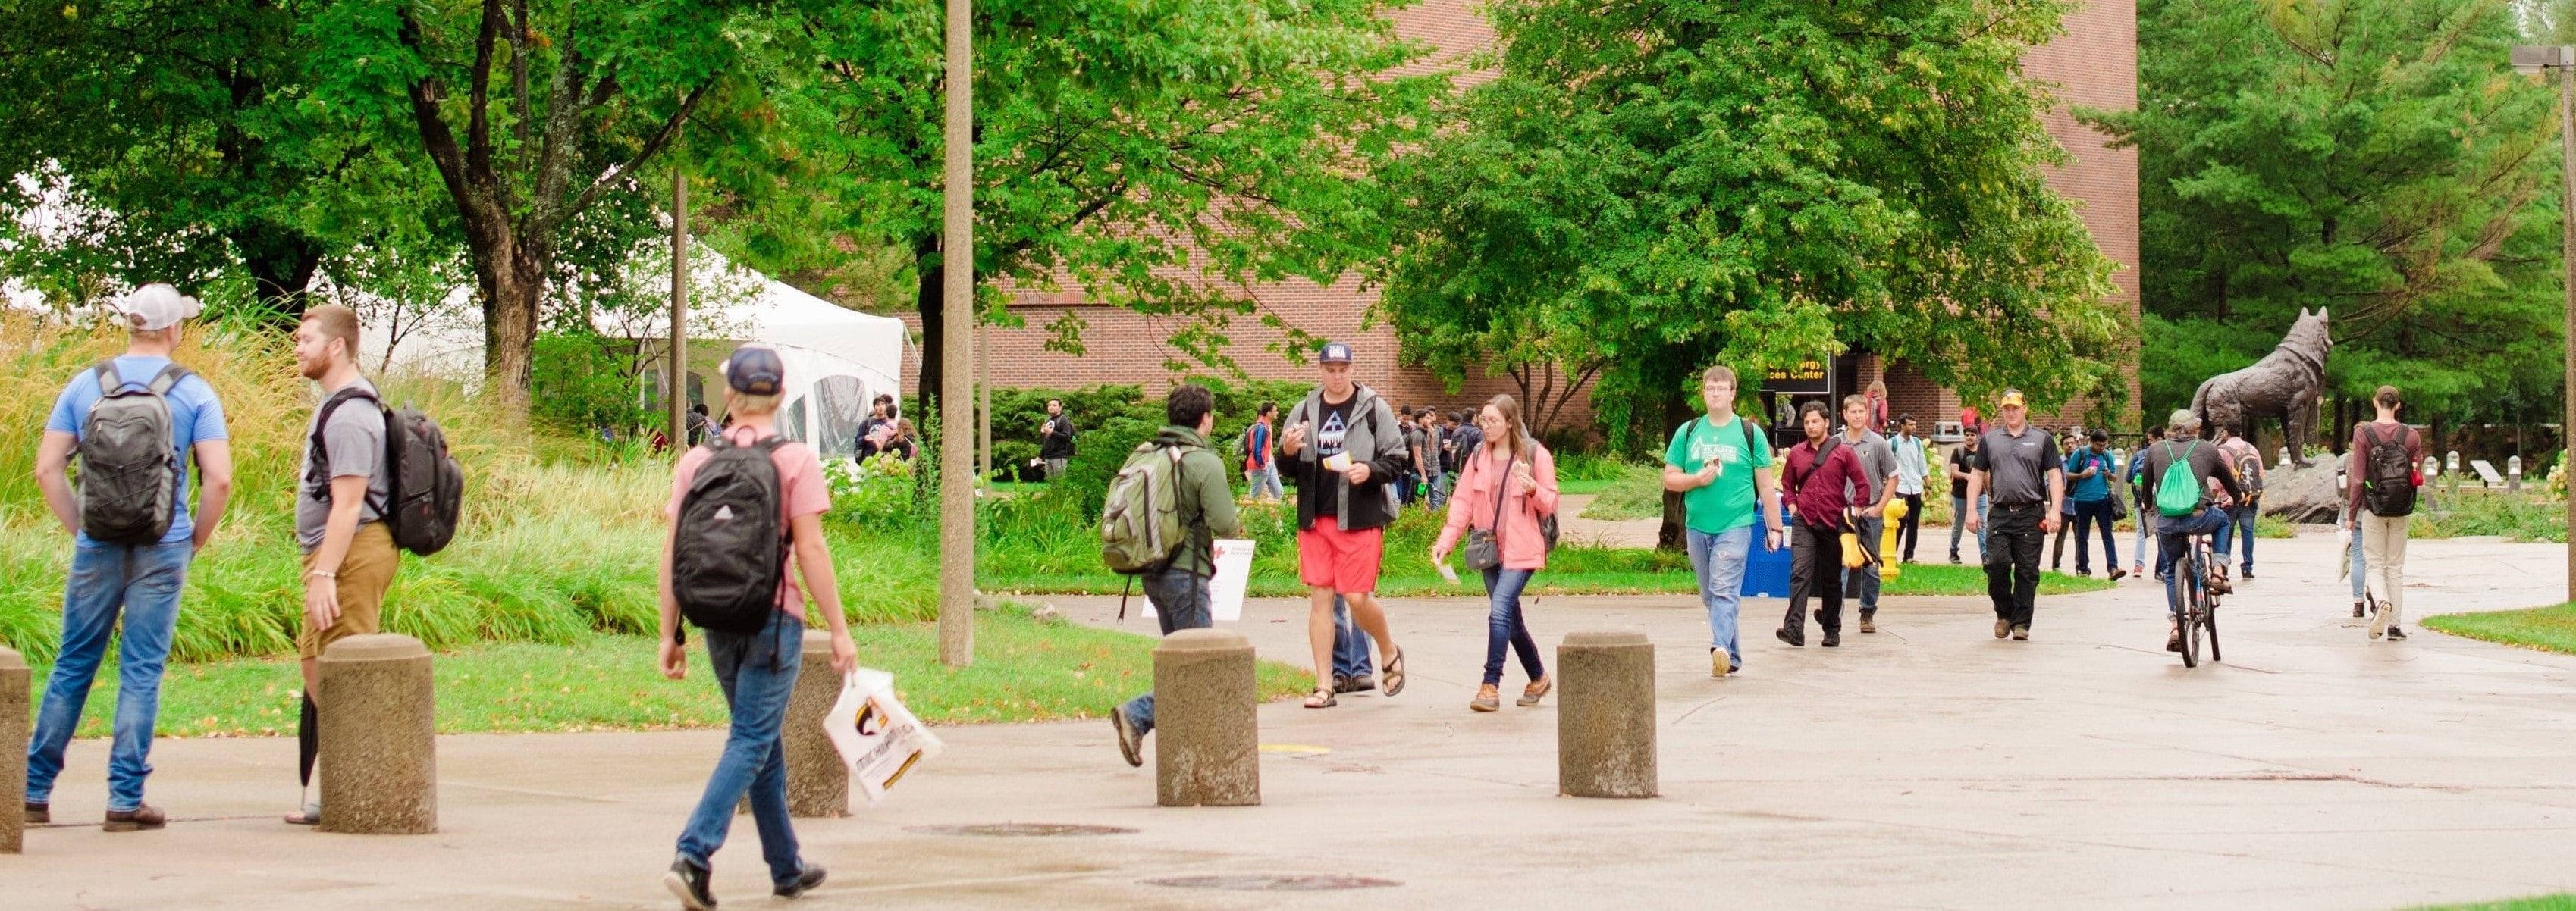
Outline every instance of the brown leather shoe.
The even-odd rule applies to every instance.
[[[50,823],[49,803],[24,802],[24,823],[28,825],[41,825]]]
[[[1472,710],[1478,712],[1493,712],[1499,710],[1499,694],[1497,684],[1483,684],[1470,704]]]
[[[1516,700],[1516,705],[1523,707],[1534,707],[1540,705],[1544,697],[1552,690],[1553,682],[1552,676],[1544,676],[1529,683],[1525,688],[1522,696]]]
[[[2026,626],[2015,626],[2011,628],[2011,638],[2016,641],[2027,641],[2030,637],[2030,629]]]
[[[2000,639],[2005,638],[2011,634],[2012,630],[2012,626],[2008,620],[1999,618],[1996,622],[1994,629],[1994,637]]]
[[[1858,630],[1862,633],[1877,633],[1877,628],[1874,622],[1874,611],[1865,611],[1861,613]]]
[[[137,809],[130,811],[109,811],[105,817],[104,832],[120,832],[162,829],[166,823],[166,818],[162,810],[148,805],[139,805]]]

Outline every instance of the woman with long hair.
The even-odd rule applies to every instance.
[[[1496,565],[1480,567],[1490,603],[1488,650],[1481,688],[1469,708],[1481,712],[1497,711],[1506,647],[1515,652],[1530,681],[1516,704],[1535,707],[1553,687],[1525,621],[1519,598],[1536,572],[1544,567],[1548,547],[1541,528],[1541,518],[1556,513],[1559,492],[1551,454],[1526,432],[1517,403],[1510,395],[1496,395],[1480,409],[1476,422],[1486,441],[1464,465],[1449,503],[1449,517],[1430,555],[1435,564],[1443,563],[1470,528],[1485,533],[1495,545]]]

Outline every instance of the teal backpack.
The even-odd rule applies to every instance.
[[[2189,457],[2195,451],[2199,440],[2194,440],[2179,457],[2174,455],[2169,441],[2164,444],[2166,453],[2172,460],[2158,482],[2155,500],[2156,508],[2161,515],[2171,517],[2187,516],[2196,512],[2202,497],[2202,485],[2189,464]]]

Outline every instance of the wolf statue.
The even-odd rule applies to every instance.
[[[2295,466],[2306,467],[2310,464],[2300,449],[2314,437],[2317,408],[2324,385],[2326,360],[2332,346],[2327,310],[2321,308],[2311,315],[2304,309],[2281,343],[2269,355],[2243,369],[2210,378],[2200,385],[2193,398],[2190,409],[2204,420],[2204,434],[2214,436],[2217,425],[2233,426],[2262,452],[2251,422],[2258,418],[2280,417]]]

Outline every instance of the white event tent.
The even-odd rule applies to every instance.
[[[900,395],[900,373],[908,332],[901,320],[852,311],[761,274],[737,269],[700,247],[692,271],[713,274],[722,269],[748,280],[748,293],[712,295],[733,299],[693,308],[688,389],[690,400],[704,402],[720,416],[718,363],[738,345],[757,343],[777,349],[785,365],[787,387],[780,415],[781,435],[811,444],[827,459],[851,455],[858,425],[876,394]],[[479,377],[483,362],[483,333],[479,309],[457,298],[441,317],[402,331],[388,353],[389,325],[370,324],[361,335],[361,350],[387,353],[368,359],[388,370],[425,370],[446,376]],[[633,338],[648,353],[662,350],[668,335],[667,314],[653,321],[627,325],[603,317],[593,323],[605,336]],[[657,357],[638,394],[657,400],[667,385],[665,358]],[[711,335],[723,338],[721,344],[708,344]],[[455,295],[470,296],[470,289],[459,289]]]

